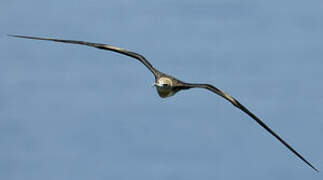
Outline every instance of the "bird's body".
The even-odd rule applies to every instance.
[[[154,86],[155,86],[158,93],[161,98],[165,98],[175,95],[176,92],[178,92],[174,89],[172,79],[171,79],[167,77],[162,77],[158,79],[157,80],[154,84]]]
[[[180,81],[175,78],[165,74],[161,73],[160,72],[158,77],[157,75],[157,77],[154,84],[153,85],[155,86],[159,96],[162,98],[166,98],[174,95],[181,90],[187,89],[184,85],[185,83]]]
[[[152,66],[149,61],[145,59],[142,55],[120,48],[105,44],[85,42],[85,41],[66,40],[60,39],[44,38],[27,36],[15,35],[8,35],[13,37],[24,38],[38,40],[43,40],[59,42],[84,45],[106,50],[112,51],[129,56],[138,60],[148,68],[152,72],[155,77],[155,81],[153,85],[155,86],[159,96],[162,98],[166,98],[174,95],[181,90],[185,90],[193,88],[202,88],[210,91],[222,97],[227,100],[233,105],[250,116],[252,118],[261,126],[265,129],[304,162],[316,171],[319,171],[293,148],[272,130],[263,122],[255,115],[252,113],[236,99],[212,85],[208,84],[197,84],[187,83],[179,80],[171,76],[161,72]]]

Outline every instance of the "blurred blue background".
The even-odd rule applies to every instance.
[[[316,173],[246,115],[221,98],[204,90],[197,89],[181,92],[169,99],[160,99],[151,85],[154,80],[153,75],[134,59],[115,53],[82,46],[12,38],[5,34],[18,34],[106,43],[134,51],[143,55],[162,71],[185,81],[211,83],[235,97],[263,120],[315,166],[323,172],[323,93],[323,20],[323,2],[318,0],[305,1],[223,0],[132,1],[128,0],[111,1],[97,0],[43,1],[1,0],[0,5],[0,49],[0,179],[7,180],[31,179],[35,180],[106,179],[176,180],[181,179],[295,179],[323,179],[322,173]]]

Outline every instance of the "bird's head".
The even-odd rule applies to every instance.
[[[172,79],[171,79],[167,77],[162,77],[158,79],[157,78],[156,82],[152,85],[155,86],[160,97],[164,98],[169,97],[175,94],[178,91],[175,91],[173,87],[173,83]]]
[[[155,86],[157,88],[161,88],[166,89],[171,88],[173,84],[171,79],[166,77],[162,77],[158,79],[157,79],[155,83],[152,85]]]

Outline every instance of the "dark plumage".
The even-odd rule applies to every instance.
[[[186,83],[166,74],[159,71],[150,64],[150,62],[141,55],[127,50],[105,44],[85,42],[85,41],[66,40],[60,39],[44,38],[27,36],[15,35],[8,35],[10,36],[20,38],[24,38],[38,40],[43,40],[75,44],[85,45],[98,48],[104,50],[108,50],[123,54],[134,58],[138,60],[142,63],[153,73],[155,77],[155,81],[154,86],[155,84],[157,90],[160,97],[164,98],[172,96],[181,90],[185,90],[193,88],[202,88],[210,91],[228,100],[231,104],[247,114],[257,122],[261,126],[265,129],[291,151],[308,165],[316,171],[318,171],[317,169],[293,148],[271,129],[255,115],[252,113],[237,100],[228,94],[213,86],[209,84],[196,84]]]

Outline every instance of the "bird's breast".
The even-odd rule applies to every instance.
[[[173,89],[171,88],[157,87],[156,90],[157,88],[158,95],[162,98],[166,98],[171,96],[175,94],[175,91],[171,90]]]

